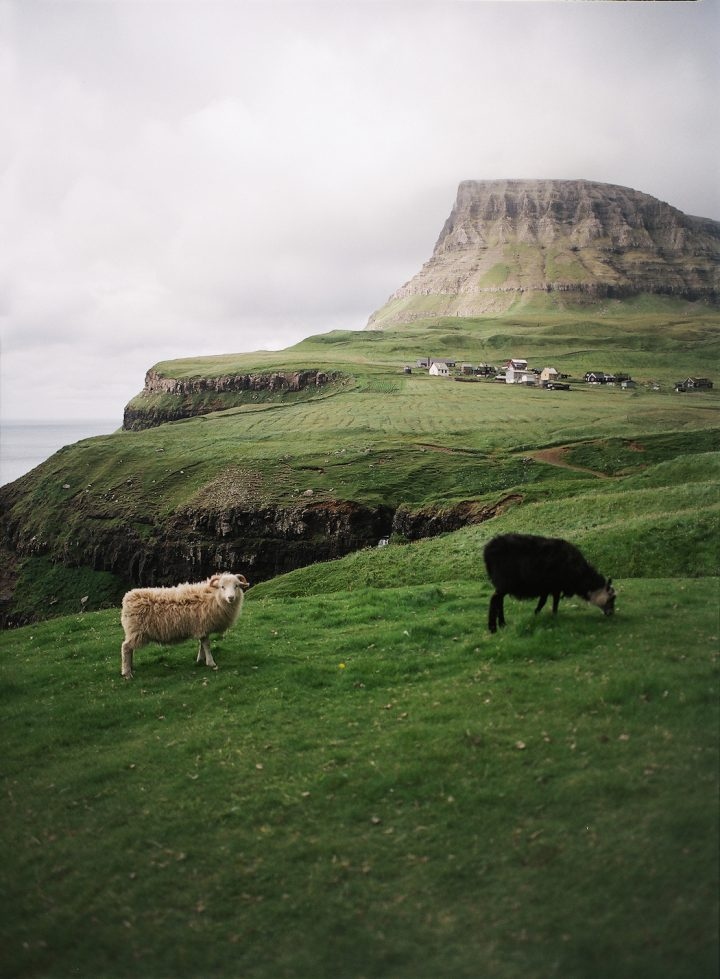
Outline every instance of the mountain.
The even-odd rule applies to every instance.
[[[720,221],[690,216],[651,196],[629,188],[583,180],[470,180],[460,183],[456,200],[431,256],[419,272],[370,317],[368,329],[377,329],[422,318],[455,315],[467,317],[513,310],[550,297],[562,305],[649,294],[669,295],[692,301],[702,300],[715,304],[720,300]]]

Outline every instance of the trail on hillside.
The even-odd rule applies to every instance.
[[[524,453],[524,455],[532,458],[539,462],[557,466],[563,468],[591,475],[603,479],[611,479],[611,476],[603,472],[586,467],[575,465],[565,461],[565,456],[571,447],[567,446],[558,446]]]

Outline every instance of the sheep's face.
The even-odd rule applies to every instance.
[[[211,587],[218,589],[218,597],[220,601],[232,606],[238,599],[242,599],[244,590],[248,588],[249,584],[243,575],[239,575],[228,573],[213,576],[210,580]]]
[[[588,601],[601,609],[606,616],[611,616],[614,612],[616,593],[612,585],[611,579],[607,579],[605,585],[601,588],[589,593],[588,597]]]

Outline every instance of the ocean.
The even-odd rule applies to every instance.
[[[33,469],[63,447],[89,437],[112,433],[121,427],[121,423],[116,420],[74,421],[17,421],[0,423],[0,486],[11,482]]]

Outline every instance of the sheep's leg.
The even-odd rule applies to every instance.
[[[217,669],[217,665],[212,655],[209,638],[210,637],[206,636],[201,638],[197,660],[198,663],[205,663],[210,668]]]
[[[540,596],[538,603],[535,609],[535,614],[539,613],[545,605],[549,594],[545,594]]]
[[[121,674],[124,679],[133,679],[133,652],[135,647],[127,640],[123,642],[121,649]]]
[[[553,599],[552,614],[555,615],[557,614],[559,603],[561,596],[561,592],[553,592]]]
[[[490,602],[488,623],[489,631],[492,633],[496,632],[498,623],[502,628],[505,624],[503,602],[504,596],[496,592],[491,598]]]

